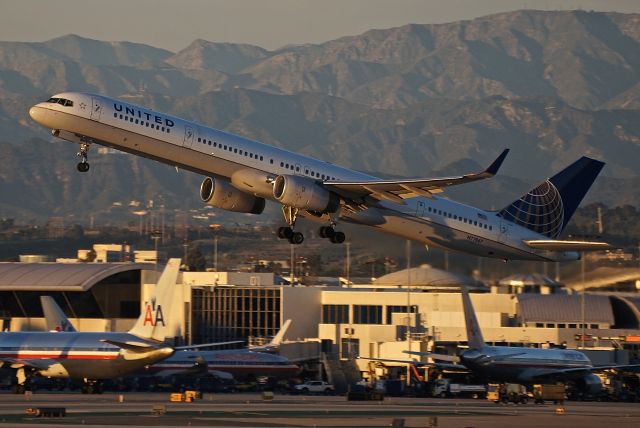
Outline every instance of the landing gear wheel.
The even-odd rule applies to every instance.
[[[330,226],[323,226],[321,227],[320,228],[319,233],[322,238],[328,238],[330,239],[335,235],[336,231]]]
[[[290,243],[296,245],[297,245],[301,244],[304,240],[304,236],[302,233],[298,232],[293,232],[291,237],[289,239]]]
[[[77,170],[80,172],[86,172],[89,170],[90,166],[88,162],[81,162],[77,164]]]
[[[343,232],[337,231],[339,232],[335,232],[335,233],[330,239],[331,242],[334,243],[340,244],[344,242],[346,238],[345,234]]]
[[[291,240],[291,239],[294,234],[293,230],[289,227],[279,227],[277,231],[277,234],[278,238],[283,239],[287,239]]]

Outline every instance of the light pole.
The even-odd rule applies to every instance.
[[[218,273],[218,233],[220,228],[220,224],[210,224],[209,227],[210,230],[213,235],[214,239],[214,256],[213,263],[214,271]]]
[[[159,254],[158,253],[158,243],[159,239],[161,239],[162,234],[159,230],[154,230],[152,233],[151,238],[153,239],[154,243],[155,258],[155,262],[156,270],[157,270]]]
[[[346,242],[346,275],[347,285],[350,289],[351,288],[350,277],[350,262],[351,264],[350,257],[350,248],[351,244],[350,242]]]
[[[585,254],[583,251],[581,254],[581,279],[582,283],[581,298],[581,349],[584,349],[585,345]]]
[[[411,352],[411,330],[410,332],[411,324],[411,270],[410,272],[411,264],[411,241],[407,239],[406,244],[406,255],[407,263],[406,261],[407,269],[407,326],[407,339],[408,351]],[[407,364],[407,369],[406,380],[407,386],[411,386],[411,364]]]

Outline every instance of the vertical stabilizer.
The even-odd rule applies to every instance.
[[[467,341],[470,349],[479,349],[485,346],[482,334],[468,291],[467,287],[463,285],[461,287],[461,292],[467,337]]]
[[[59,306],[51,296],[41,296],[41,303],[45,320],[47,331],[56,331],[75,332],[76,330],[70,322],[67,317]]]
[[[175,332],[168,330],[175,324],[170,318],[172,315],[172,308],[177,302],[175,295],[177,278],[178,278],[181,258],[174,258],[169,260],[157,283],[153,294],[145,304],[142,312],[136,323],[129,333],[140,337],[160,341],[164,341],[166,337],[173,337]]]
[[[605,163],[586,157],[582,157],[549,179],[541,183],[533,189],[500,211],[498,215],[504,219],[529,229],[553,239],[558,238],[603,167]]]

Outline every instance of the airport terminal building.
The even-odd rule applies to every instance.
[[[341,286],[305,286],[275,285],[273,273],[207,272],[181,272],[177,280],[175,298],[183,303],[165,317],[176,325],[177,336],[167,339],[177,344],[194,344],[220,341],[265,339],[274,336],[286,319],[294,320],[284,339],[293,343],[306,343],[314,346],[292,348],[288,356],[297,360],[319,358],[319,350],[346,359],[358,356],[379,358],[406,359],[405,349],[453,352],[457,347],[467,345],[459,286],[463,284],[476,290],[471,296],[486,341],[492,344],[543,347],[563,346],[598,351],[590,355],[595,363],[623,363],[640,360],[640,295],[630,293],[542,294],[489,292],[488,288],[474,280],[427,267],[421,267],[409,272],[398,272],[373,284]],[[5,330],[44,330],[39,295],[52,295],[80,331],[124,331],[132,326],[160,274],[155,265],[147,263],[0,263],[0,314]],[[367,370],[367,361],[357,360],[362,371]]]

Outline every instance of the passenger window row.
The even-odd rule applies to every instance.
[[[234,148],[230,145],[228,145],[205,139],[205,138],[198,137],[197,142],[205,144],[217,148],[238,154],[254,159],[262,161],[265,160],[263,156],[245,150]]]
[[[450,218],[454,220],[461,221],[464,223],[476,226],[488,230],[492,230],[492,226],[475,220],[468,219],[464,217],[445,212],[428,206],[428,212],[448,218]]]
[[[334,177],[316,172],[307,168],[306,167],[304,171],[305,175],[317,178],[321,178],[323,180],[327,179],[336,180],[336,178]],[[300,172],[300,167],[299,165],[295,165],[283,162],[280,162],[280,167],[287,169],[289,169],[296,172]]]
[[[162,132],[171,133],[171,128],[159,125],[152,122],[145,121],[141,119],[139,119],[116,113],[113,113],[114,118],[126,121],[133,123],[153,129],[159,130]]]

